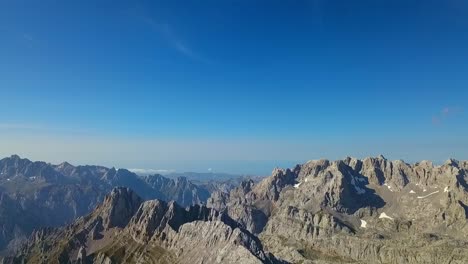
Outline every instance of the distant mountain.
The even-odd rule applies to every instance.
[[[202,187],[210,192],[210,193],[215,191],[228,192],[234,188],[240,185],[243,181],[247,180],[251,180],[257,182],[265,177],[260,176],[240,175],[223,173],[209,172],[205,173],[189,172],[185,172],[181,173],[170,173],[163,176],[170,178],[175,179],[182,177],[187,179],[198,186]]]
[[[201,204],[206,203],[206,201],[210,196],[211,193],[209,189],[194,184],[185,177],[178,177],[174,179],[167,178],[161,175],[151,175],[143,177],[143,180],[154,190],[161,194],[162,200],[171,201],[175,201],[184,206],[196,204]]]
[[[205,203],[213,189],[208,190],[202,186],[197,186],[185,178],[168,179],[160,175],[141,177],[125,169],[108,168],[100,166],[74,166],[66,162],[56,165],[43,162],[34,162],[15,155],[0,160],[0,252],[7,248],[12,248],[17,242],[25,239],[35,228],[49,226],[60,226],[70,222],[78,217],[88,213],[103,200],[104,196],[115,187],[122,186],[129,187],[145,200],[158,199],[169,201],[174,200],[184,207],[200,203]]]
[[[182,177],[186,178],[191,181],[203,183],[211,182],[215,181],[218,182],[222,182],[243,179],[247,178],[251,178],[254,176],[240,175],[224,173],[208,172],[204,173],[196,172],[184,172],[180,173],[174,172],[172,173],[166,174],[163,176],[170,178],[177,178]]]

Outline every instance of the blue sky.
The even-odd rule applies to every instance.
[[[274,166],[288,166],[311,159],[321,158],[338,159],[349,155],[361,157],[383,154],[389,158],[413,161],[428,159],[440,162],[450,157],[468,160],[468,118],[465,107],[468,97],[468,2],[460,0],[438,1],[177,1],[19,1],[0,1],[0,156],[16,153],[30,158],[56,162],[67,160],[76,163],[90,163],[129,168],[189,170],[205,171],[209,168],[218,171],[268,174]]]

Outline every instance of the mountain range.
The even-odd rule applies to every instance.
[[[185,177],[167,178],[161,175],[139,176],[125,169],[108,168],[100,166],[74,166],[66,162],[58,165],[54,165],[44,162],[34,162],[15,155],[0,160],[0,252],[13,248],[20,242],[24,240],[36,229],[42,227],[57,227],[70,223],[77,218],[91,212],[114,187],[122,186],[129,187],[145,200],[154,199],[160,199],[166,201],[175,201],[183,207],[191,205],[205,203],[212,191],[217,190],[218,185],[224,192],[235,186],[221,182],[213,182],[208,188],[194,184]]]
[[[120,187],[114,188],[92,212],[62,227],[35,230],[26,242],[19,244],[14,252],[4,259],[4,263],[261,263],[468,263],[468,205],[468,161],[449,160],[440,166],[427,161],[410,164],[400,160],[391,161],[380,156],[362,159],[350,158],[335,161],[323,160],[313,160],[289,169],[274,169],[271,175],[258,182],[247,179],[229,191],[219,190],[212,191],[205,204],[194,204],[184,207],[176,201],[167,201],[141,196],[138,191]],[[2,203],[7,205],[14,201],[9,195],[3,195]],[[19,212],[13,207],[6,207],[13,217]],[[45,178],[58,178],[53,173]],[[33,219],[23,218],[24,223]],[[0,214],[7,218],[11,215]]]

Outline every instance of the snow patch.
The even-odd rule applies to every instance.
[[[11,179],[9,178],[7,178],[7,181],[11,181]]]
[[[379,219],[385,219],[383,218],[393,220],[395,219],[389,216],[384,212],[382,212],[379,217]]]
[[[361,228],[366,228],[367,226],[367,222],[366,221],[361,219],[360,222],[361,220]]]
[[[419,196],[416,198],[421,199],[422,199],[437,193],[440,191],[436,191],[434,192],[433,192],[425,196]]]
[[[424,188],[423,191],[424,192],[426,192],[428,190]]]
[[[305,182],[308,182],[308,180],[309,179],[305,178]]]
[[[393,192],[392,187],[389,185],[383,184],[386,185],[390,192]]]
[[[294,189],[295,187],[296,189],[300,187],[299,186],[302,184],[300,183],[298,183],[294,185]]]
[[[410,190],[410,192],[408,192],[414,194],[416,192],[414,190]]]
[[[444,189],[444,192],[449,192],[449,187],[447,185]]]

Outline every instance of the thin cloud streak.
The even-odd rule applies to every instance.
[[[166,42],[173,48],[183,55],[191,59],[205,63],[211,63],[211,61],[197,53],[191,48],[176,34],[174,30],[169,24],[165,23],[158,23],[152,17],[141,15],[143,21],[148,25],[156,32],[161,35]]]
[[[32,35],[25,33],[23,35],[22,33],[22,38],[25,40],[29,41],[33,41],[34,39],[32,36]]]

